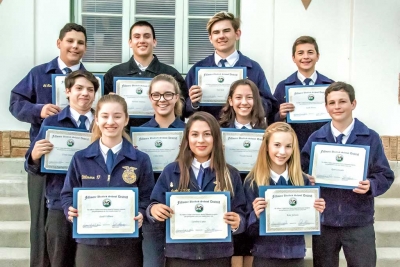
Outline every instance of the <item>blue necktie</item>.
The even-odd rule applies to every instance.
[[[204,169],[202,165],[200,165],[199,174],[198,172],[197,181],[198,185],[201,190],[202,186],[204,175]]]
[[[341,134],[337,136],[336,139],[336,143],[338,144],[342,144],[342,140],[344,136],[344,134]]]
[[[73,71],[69,68],[67,67],[66,67],[63,69],[67,75]]]
[[[243,125],[241,129],[246,129],[248,128],[244,126]]]
[[[305,85],[309,85],[312,80],[313,79],[307,78],[304,80]]]
[[[85,129],[85,130],[87,129],[85,123],[87,119],[88,118],[84,115],[80,115],[79,119],[80,123],[78,127],[78,129]]]
[[[226,67],[225,63],[228,61],[226,59],[222,59],[218,62],[221,63],[221,67]]]
[[[276,183],[276,185],[287,185],[287,183],[284,177],[282,176],[281,175],[279,179]]]
[[[107,153],[107,158],[106,163],[107,169],[109,174],[111,174],[114,163],[114,159],[115,155],[110,148]]]

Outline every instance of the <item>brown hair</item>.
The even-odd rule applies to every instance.
[[[286,132],[291,134],[293,138],[293,142],[292,145],[293,151],[291,156],[287,162],[288,166],[288,175],[290,180],[293,185],[298,186],[303,186],[304,184],[303,174],[302,172],[300,160],[300,151],[298,141],[296,134],[289,124],[282,122],[277,122],[270,125],[266,130],[263,137],[263,141],[259,150],[256,162],[249,174],[247,175],[246,180],[249,180],[251,185],[255,184],[259,186],[269,185],[271,165],[271,160],[268,154],[268,147],[270,139],[273,134],[277,132]]]
[[[165,81],[170,83],[173,85],[175,93],[179,95],[179,99],[178,100],[175,104],[174,109],[175,116],[180,116],[182,115],[182,111],[183,105],[181,99],[181,91],[178,83],[173,76],[165,74],[160,74],[155,77],[152,80],[149,87],[149,96],[150,96],[152,91],[152,87],[156,82],[161,81]]]
[[[67,75],[65,79],[65,88],[68,89],[72,88],[75,84],[76,79],[81,77],[85,78],[90,82],[93,84],[94,89],[95,93],[98,91],[99,87],[99,83],[97,79],[91,72],[84,70],[76,70],[78,71],[74,71]]]
[[[355,91],[352,85],[348,84],[344,82],[333,82],[325,91],[325,104],[327,104],[327,97],[331,92],[336,91],[341,91],[341,90],[345,91],[348,95],[351,103],[355,100]]]
[[[100,110],[103,104],[108,103],[119,103],[122,107],[126,118],[129,118],[127,106],[125,99],[118,95],[114,94],[108,94],[100,98],[97,104],[95,111],[95,116],[97,119]],[[97,124],[95,122],[93,125],[92,132],[92,136],[91,141],[93,142],[100,138],[102,134]],[[131,142],[131,139],[129,135],[124,131],[123,130],[122,136],[130,142]]]
[[[240,28],[240,23],[241,23],[239,18],[235,18],[234,14],[225,11],[221,11],[217,13],[216,13],[208,22],[206,27],[209,35],[211,35],[211,29],[214,24],[215,23],[219,21],[225,20],[229,20],[230,21],[235,32]]]
[[[223,127],[228,127],[234,123],[236,115],[234,110],[232,106],[230,106],[229,101],[233,96],[236,89],[239,85],[246,85],[250,86],[253,96],[253,106],[251,112],[251,123],[253,128],[262,129],[266,129],[265,112],[262,103],[261,97],[260,97],[258,88],[255,83],[248,79],[242,79],[236,81],[231,85],[226,103],[222,109],[220,115],[220,120],[219,124]]]
[[[296,39],[292,47],[292,56],[295,56],[296,49],[297,45],[303,44],[307,44],[306,43],[314,45],[317,55],[319,55],[319,50],[318,45],[315,38],[314,38],[310,36],[300,36],[300,37]]]
[[[189,172],[194,156],[193,152],[190,150],[189,141],[189,134],[192,124],[197,121],[204,121],[209,125],[213,139],[213,146],[210,157],[211,158],[210,167],[212,171],[216,174],[216,184],[215,191],[230,191],[233,196],[234,192],[229,171],[225,160],[220,128],[216,119],[209,113],[200,111],[195,113],[191,116],[190,116],[185,128],[183,138],[180,147],[179,153],[176,159],[179,165],[180,171],[180,178],[178,190],[182,191],[183,190],[188,189],[190,177]]]
[[[72,31],[81,32],[84,34],[85,38],[85,46],[87,42],[87,35],[85,27],[84,27],[81,25],[74,23],[68,23],[64,25],[64,27],[60,30],[59,37],[60,41],[61,39],[62,41],[66,34],[67,33]]]

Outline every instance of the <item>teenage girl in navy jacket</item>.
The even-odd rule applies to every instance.
[[[124,132],[124,128],[128,123],[129,117],[127,111],[127,105],[124,99],[117,95],[106,95],[101,98],[97,104],[95,116],[95,124],[93,130],[93,143],[87,148],[76,153],[71,162],[61,195],[65,215],[70,221],[79,214],[78,210],[72,207],[73,188],[80,187],[139,187],[139,215],[132,219],[137,220],[140,228],[143,221],[143,215],[149,203],[151,191],[154,186],[154,178],[151,163],[148,155],[134,148],[129,140],[129,136]],[[76,267],[94,266],[142,266],[141,238],[109,238],[89,239],[76,239],[77,244]],[[108,157],[114,157],[113,166],[109,172],[106,163]],[[128,168],[134,170],[134,175],[124,175]],[[96,177],[96,179],[84,179],[87,177]]]
[[[261,212],[264,211],[268,204],[258,193],[258,187],[270,185],[304,186],[311,185],[308,179],[302,172],[300,162],[300,155],[297,138],[295,133],[288,123],[278,122],[271,125],[267,128],[263,138],[263,142],[260,148],[256,163],[244,182],[244,188],[247,200],[248,228],[249,235],[254,236],[254,245],[252,251],[254,257],[253,266],[256,267],[266,266],[270,267],[279,266],[288,266],[299,267],[304,266],[304,259],[306,250],[304,236],[300,235],[286,236],[259,236],[259,217]],[[313,205],[318,211],[323,212],[326,202],[322,199],[317,199]]]
[[[166,166],[155,186],[151,196],[152,205],[148,209],[148,218],[156,223],[163,223],[172,216],[173,210],[165,205],[165,193],[172,191],[188,191],[192,192],[203,191],[231,191],[231,212],[227,212],[224,217],[225,222],[230,225],[234,235],[245,231],[245,219],[244,214],[245,198],[238,171],[231,166],[227,165],[223,154],[221,134],[218,123],[211,114],[203,112],[197,112],[190,117],[186,126],[178,157],[176,161]],[[230,267],[233,248],[233,243],[204,243],[166,244],[165,252],[166,260],[166,266],[221,266]],[[201,167],[205,170],[201,186],[198,185],[197,178]]]

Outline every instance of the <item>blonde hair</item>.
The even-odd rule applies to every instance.
[[[240,28],[240,23],[241,23],[239,18],[235,18],[234,14],[225,11],[221,11],[217,13],[216,13],[208,22],[206,27],[209,35],[211,35],[211,29],[214,24],[215,23],[219,21],[225,20],[229,20],[230,21],[235,32]]]
[[[114,94],[108,94],[100,98],[96,106],[95,113],[95,117],[97,118],[100,110],[103,104],[108,103],[118,103],[122,106],[125,116],[129,119],[128,111],[127,106],[125,99],[118,95]],[[96,123],[93,124],[91,140],[93,142],[101,138],[102,134],[102,133]],[[130,138],[129,134],[124,131],[123,130],[122,136],[130,142],[131,142],[131,138]]]
[[[269,185],[271,164],[271,160],[268,153],[268,147],[271,137],[274,133],[281,132],[286,132],[291,134],[293,138],[292,146],[293,150],[292,154],[287,162],[288,166],[288,175],[290,180],[293,185],[298,186],[303,186],[304,184],[303,175],[301,167],[300,158],[300,153],[298,141],[297,137],[294,131],[289,124],[282,122],[277,122],[270,125],[266,130],[263,137],[263,141],[261,145],[255,165],[245,179],[249,181],[252,186],[254,183],[258,186],[264,186]]]
[[[152,80],[149,87],[149,97],[152,91],[152,88],[155,83],[159,81],[165,81],[170,83],[173,85],[175,92],[175,94],[179,95],[179,99],[178,100],[175,104],[174,108],[174,112],[175,116],[180,116],[182,115],[182,111],[183,105],[181,99],[181,92],[180,87],[178,83],[173,76],[165,74],[160,74],[155,77]]]

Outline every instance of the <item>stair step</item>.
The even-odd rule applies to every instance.
[[[27,197],[0,197],[0,221],[29,221],[30,217],[29,202]]]
[[[0,266],[5,267],[25,267],[29,266],[30,250],[29,248],[4,248],[0,247]]]
[[[400,198],[375,198],[375,221],[400,221]]]
[[[0,175],[0,197],[20,197],[27,196],[27,175],[28,174],[25,173],[21,174],[4,174]]]
[[[29,236],[30,222],[28,221],[0,221],[0,247],[25,248],[29,248],[30,244],[29,240]]]
[[[24,169],[25,158],[1,158],[0,161],[0,167],[1,173],[6,174],[24,174],[26,173]]]

